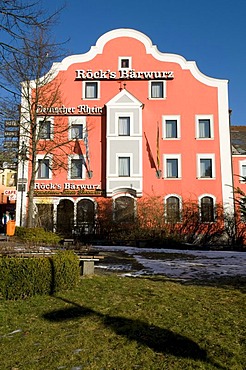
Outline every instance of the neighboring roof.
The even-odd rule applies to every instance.
[[[231,134],[232,154],[240,155],[241,154],[246,154],[246,126],[231,126],[230,129]]]

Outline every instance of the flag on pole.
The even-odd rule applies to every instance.
[[[83,155],[83,153],[78,139],[76,138],[74,146],[74,153],[78,155]]]
[[[75,142],[74,149],[74,153],[82,157],[83,164],[85,167],[88,174],[89,174],[89,170],[87,164],[82,150],[81,147],[80,143],[78,139],[76,139]]]
[[[86,159],[89,170],[90,168],[90,164],[89,149],[88,135],[88,131],[86,126],[85,131],[84,138],[84,142],[86,150]]]
[[[157,121],[157,168],[159,171],[160,167],[160,157],[159,142],[159,124]]]

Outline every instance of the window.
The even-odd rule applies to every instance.
[[[171,196],[166,199],[166,216],[167,222],[173,223],[180,222],[181,218],[180,209],[180,200],[178,197],[174,196]]]
[[[132,67],[132,58],[130,57],[119,57],[118,64],[118,68],[119,70],[126,69],[131,69]]]
[[[170,179],[180,178],[181,176],[181,170],[180,159],[181,159],[180,155],[164,155],[164,177]]]
[[[114,220],[117,222],[132,222],[134,221],[135,211],[135,205],[134,198],[128,197],[130,196],[123,196],[116,198],[114,202]]]
[[[47,159],[38,159],[38,178],[41,179],[49,179],[50,177],[50,160],[46,158]]]
[[[72,124],[71,129],[71,139],[83,139],[83,124]]]
[[[179,139],[180,137],[180,116],[163,116],[162,119],[163,138],[164,139]]]
[[[210,121],[209,119],[202,119],[204,120],[199,120],[199,138],[211,138],[211,134]]]
[[[212,115],[206,116],[201,115],[203,116],[198,115],[200,116],[196,116],[196,138],[201,139],[210,139],[214,137],[213,126],[213,117]]]
[[[213,222],[214,220],[214,201],[212,197],[206,196],[202,198],[201,199],[201,222]]]
[[[243,166],[242,164],[241,171],[241,176],[246,177],[246,164],[244,164]]]
[[[246,181],[246,162],[244,159],[243,161],[239,161],[239,172],[240,176],[239,178],[240,182],[241,182],[245,183]]]
[[[150,81],[150,98],[153,99],[164,99],[164,81]]]
[[[119,117],[118,122],[118,132],[119,136],[129,136],[130,134],[130,117]]]
[[[121,68],[129,68],[130,64],[129,61],[129,59],[121,59]]]
[[[40,122],[40,128],[39,135],[40,139],[50,139],[51,133],[51,125],[50,121],[44,121],[46,122],[42,121],[44,122]]]
[[[84,138],[86,125],[86,117],[82,117],[74,116],[68,118],[69,122],[69,138],[72,139],[79,139],[79,140]]]
[[[166,138],[177,138],[177,121],[175,120],[167,120],[166,123]]]
[[[82,158],[76,159],[72,158],[74,159],[71,159],[71,174],[70,178],[73,179],[82,179],[83,177],[83,163],[84,163]]]
[[[178,176],[178,159],[168,159],[166,160],[167,172],[167,177],[172,178],[177,178]]]
[[[214,154],[201,154],[199,155],[198,156],[198,178],[215,178],[215,169],[214,158]]]
[[[88,81],[84,82],[84,98],[87,99],[98,99],[99,97],[99,83],[95,81],[91,82],[86,82]]]
[[[51,117],[48,118],[50,119],[44,119],[44,117],[39,117],[37,121],[38,137],[40,139],[52,139],[53,129],[53,118]]]
[[[129,177],[130,175],[130,157],[119,157],[118,160],[118,169],[119,177]]]
[[[211,178],[212,176],[212,160],[210,159],[200,159],[200,177],[207,177]]]

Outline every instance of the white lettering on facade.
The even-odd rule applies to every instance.
[[[44,107],[40,105],[38,105],[36,111],[37,114],[71,114],[75,113],[75,107],[67,107],[63,105],[60,107]]]
[[[34,186],[34,190],[61,190],[61,184],[53,183],[45,183],[47,184],[39,183],[35,183]]]
[[[103,71],[104,70],[93,71],[89,69],[90,70],[76,70],[75,73],[75,80],[80,80],[103,79],[103,80],[110,79],[148,79],[146,80],[153,79],[173,79],[174,77],[174,72],[172,71],[136,71],[133,69],[129,70],[125,69],[123,69],[117,72],[109,70]]]
[[[78,113],[81,114],[102,114],[102,112],[103,108],[101,107],[93,106],[95,107],[90,107],[87,105],[80,105],[76,108],[78,109]]]
[[[103,112],[103,107],[100,107],[96,106],[90,107],[87,105],[79,105],[77,108],[73,107],[65,107],[63,106],[59,108],[60,107],[44,107],[40,105],[38,105],[36,111],[37,114],[40,115],[50,114],[53,115],[65,115],[70,114],[68,115],[77,114],[90,114],[101,115]]]

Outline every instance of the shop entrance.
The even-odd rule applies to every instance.
[[[62,200],[61,200],[57,207],[57,223],[56,228],[57,232],[64,236],[64,237],[68,237],[72,235],[72,232],[74,228],[74,205],[72,201],[70,200],[64,199]]]
[[[43,203],[45,204],[37,204],[37,212],[35,220],[35,223],[37,227],[41,227],[45,229],[47,231],[53,231],[54,224],[53,223],[53,216],[54,208],[53,204],[47,204]]]
[[[83,199],[78,202],[77,207],[77,213],[76,217],[77,223],[76,222],[77,228],[77,233],[79,233],[79,235],[83,235],[94,234],[95,232],[95,204],[91,200],[85,199]]]

